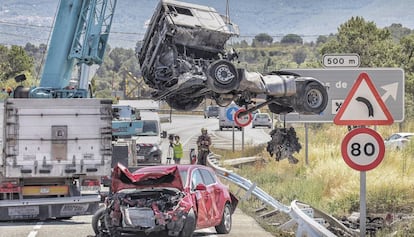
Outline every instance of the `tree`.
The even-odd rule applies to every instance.
[[[269,35],[265,33],[261,33],[257,35],[256,35],[254,39],[258,42],[262,44],[271,44],[273,42],[273,38]]]
[[[296,50],[293,54],[293,59],[298,65],[298,69],[301,63],[302,64],[305,60],[307,56],[306,50],[304,48],[300,48]]]
[[[323,55],[329,53],[355,53],[361,56],[361,67],[385,67],[394,66],[397,64],[396,59],[396,52],[397,46],[393,41],[390,32],[385,29],[378,29],[373,22],[367,22],[361,17],[353,17],[338,28],[338,34],[334,37],[329,38],[328,42],[322,45],[320,49],[320,54]]]
[[[303,44],[303,38],[296,34],[288,34],[286,35],[281,39],[281,43],[288,44]]]
[[[319,36],[318,37],[316,41],[316,44],[319,45],[327,42],[328,41],[328,37],[326,36],[321,35]]]
[[[395,23],[390,26],[385,28],[386,29],[390,32],[394,40],[397,42],[403,38],[403,37],[408,35],[412,33],[412,32],[413,31],[408,28],[402,26],[402,24],[397,24]]]
[[[4,81],[14,77],[15,76],[22,73],[31,71],[33,67],[33,59],[27,55],[24,49],[20,46],[13,45],[11,48],[7,48],[6,46],[0,45],[0,80]]]

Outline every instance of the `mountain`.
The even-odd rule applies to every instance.
[[[240,27],[240,39],[249,40],[259,33],[266,33],[274,37],[275,42],[285,35],[291,33],[301,35],[305,41],[313,41],[320,35],[328,35],[332,33],[336,33],[339,26],[347,21],[353,16],[361,16],[368,21],[372,21],[381,28],[397,23],[413,30],[414,24],[411,13],[414,8],[414,0],[312,0],[229,0],[229,15],[231,20]],[[0,44],[12,45],[11,44],[23,45],[29,42],[36,44],[47,44],[59,0],[0,0]],[[150,18],[158,2],[157,0],[118,0],[112,27],[109,44],[114,47],[133,48],[137,41],[142,40],[145,32],[145,24]],[[185,0],[187,2],[211,6],[221,13],[226,14],[226,0]]]

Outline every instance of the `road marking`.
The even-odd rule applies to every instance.
[[[42,227],[43,222],[37,222],[37,223],[33,228],[33,230],[29,233],[28,237],[36,237],[37,234],[39,229]]]

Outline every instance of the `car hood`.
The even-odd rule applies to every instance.
[[[124,189],[140,189],[156,187],[161,187],[176,188],[183,191],[183,183],[182,185],[180,174],[177,166],[156,166],[146,167],[139,169],[132,173],[128,169],[128,168],[119,163],[114,169],[112,173],[112,181],[111,188],[113,193],[117,192]]]

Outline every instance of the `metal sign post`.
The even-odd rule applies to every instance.
[[[366,233],[366,172],[364,171],[360,171],[360,235],[361,237],[365,237]]]

